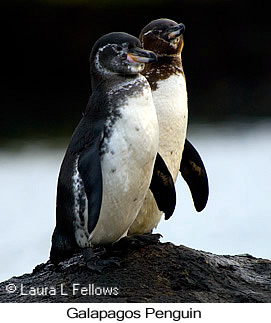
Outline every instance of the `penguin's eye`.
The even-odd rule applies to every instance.
[[[118,51],[122,51],[122,47],[121,46],[117,46],[116,49]]]
[[[153,34],[157,35],[161,32],[159,30],[153,30]]]

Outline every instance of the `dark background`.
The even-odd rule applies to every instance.
[[[189,100],[189,122],[204,122],[232,120],[246,120],[250,118],[271,116],[271,73],[270,69],[271,49],[271,21],[269,7],[263,1],[197,0],[144,0],[129,1],[89,0],[68,0],[2,1],[0,7],[0,18],[2,23],[1,52],[2,50],[0,142],[17,138],[44,138],[70,135],[80,118],[86,106],[90,92],[90,82],[88,57],[92,46],[97,39],[104,34],[113,31],[125,31],[137,36],[142,28],[154,18],[169,18],[186,24],[185,41],[183,56],[183,63],[187,81]]]

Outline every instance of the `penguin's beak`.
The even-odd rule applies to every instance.
[[[172,27],[167,30],[167,36],[168,40],[170,40],[174,39],[184,33],[185,29],[185,28],[184,24],[180,23],[179,25]]]
[[[129,50],[127,54],[127,60],[131,63],[135,62],[142,63],[148,63],[152,62],[157,61],[157,56],[151,51],[139,48],[135,48],[130,50]]]

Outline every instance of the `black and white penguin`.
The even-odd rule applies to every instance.
[[[198,153],[191,143],[186,138],[188,115],[188,111],[186,81],[183,69],[181,55],[184,43],[183,36],[185,26],[168,19],[158,19],[153,21],[144,27],[141,32],[139,38],[144,48],[155,52],[158,58],[157,61],[147,65],[142,73],[147,79],[151,87],[159,124],[159,153],[165,161],[170,171],[175,183],[179,170],[189,187],[194,201],[195,209],[199,211],[204,209],[208,199],[209,190],[207,174],[203,163]],[[150,191],[146,195],[144,203],[135,221],[129,230],[129,235],[151,232],[159,223],[162,214],[159,210]]]
[[[92,92],[85,113],[73,134],[62,163],[58,179],[56,215],[56,225],[52,238],[52,245],[50,255],[51,261],[56,264],[73,254],[78,249],[83,248],[88,267],[92,269],[97,265],[101,267],[105,264],[90,251],[90,247],[98,245],[110,245],[126,235],[138,212],[141,207],[150,186],[160,208],[170,216],[175,209],[175,194],[174,183],[170,174],[158,152],[159,133],[157,116],[152,97],[150,86],[145,77],[139,73],[143,71],[145,63],[156,61],[156,55],[152,51],[143,50],[140,42],[137,38],[125,33],[110,33],[100,38],[94,45],[90,55],[90,61]]]

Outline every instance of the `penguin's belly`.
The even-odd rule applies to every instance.
[[[167,165],[175,182],[180,168],[180,164],[186,136],[188,114],[186,85],[185,78],[181,75],[171,75],[168,79],[159,81],[157,83],[157,89],[153,93],[153,99],[157,114],[159,125],[159,153],[163,158]],[[148,190],[143,204],[135,221],[129,230],[128,234],[140,234],[147,233],[157,226],[161,218],[162,212],[160,212],[151,191]]]
[[[158,123],[155,109],[152,99],[150,90],[147,89],[147,95],[141,98],[132,98],[128,100],[126,105],[119,108],[120,116],[112,127],[110,137],[105,139],[103,145],[104,153],[101,158],[101,164],[103,180],[103,196],[101,209],[99,219],[96,226],[93,231],[89,236],[85,225],[85,232],[84,236],[88,238],[88,245],[108,244],[116,241],[127,234],[129,228],[135,219],[141,207],[150,184],[156,155],[158,150],[159,136]],[[86,246],[86,239],[81,239],[77,233],[77,242],[82,247]],[[87,212],[85,212],[85,224],[87,221]],[[82,229],[78,231],[82,237]]]

